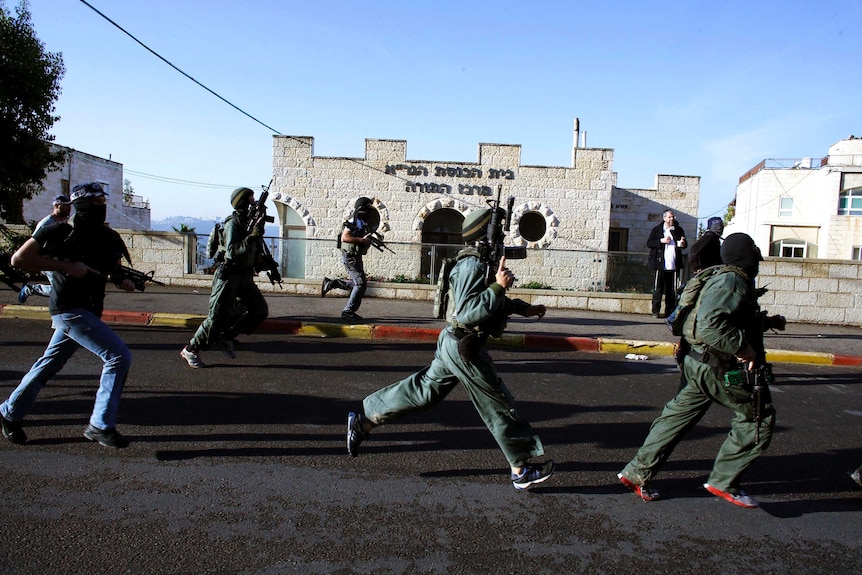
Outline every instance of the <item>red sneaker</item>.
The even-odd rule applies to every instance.
[[[658,491],[650,489],[649,487],[637,485],[627,478],[622,473],[618,473],[618,477],[623,485],[640,497],[646,502],[648,502],[660,499],[660,495]]]
[[[757,508],[759,505],[758,501],[752,497],[748,496],[742,491],[735,495],[731,493],[723,491],[707,483],[706,482],[703,486],[709,493],[726,500],[738,506],[746,508]]]

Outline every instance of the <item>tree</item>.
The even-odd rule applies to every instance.
[[[51,144],[55,138],[47,132],[60,117],[54,114],[54,104],[60,93],[60,81],[65,72],[61,53],[48,53],[35,33],[27,0],[22,0],[13,15],[7,10],[4,0],[0,0],[0,147],[3,151],[0,155],[0,217],[11,223],[23,223],[23,202],[42,190],[42,182],[48,172],[63,164],[65,152]]]
[[[123,179],[123,200],[124,204],[129,204],[133,200],[134,194],[134,189],[129,179]]]

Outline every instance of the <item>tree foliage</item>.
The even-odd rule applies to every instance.
[[[7,9],[4,0],[0,0],[0,151],[0,217],[11,223],[23,223],[23,202],[42,190],[42,183],[47,173],[62,164],[65,153],[51,144],[55,137],[48,132],[59,117],[54,114],[54,104],[60,93],[60,81],[65,73],[62,54],[46,52],[44,45],[38,38],[33,27],[28,1],[22,0],[13,14]]]

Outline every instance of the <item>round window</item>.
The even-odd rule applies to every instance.
[[[541,213],[535,212],[526,212],[521,217],[519,221],[518,226],[521,236],[526,240],[530,242],[537,242],[544,238],[547,231],[547,225],[545,217]]]

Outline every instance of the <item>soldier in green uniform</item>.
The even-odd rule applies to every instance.
[[[192,368],[206,367],[200,356],[201,351],[209,349],[213,343],[217,344],[228,357],[235,358],[234,339],[239,333],[251,334],[268,316],[268,304],[254,281],[256,265],[260,256],[265,222],[261,219],[250,226],[248,220],[249,208],[254,199],[254,193],[250,188],[242,187],[232,191],[231,202],[234,210],[224,223],[224,245],[219,247],[224,250],[224,259],[215,271],[207,318],[203,321],[188,344],[179,352]],[[238,316],[238,301],[242,311]]]
[[[543,317],[546,307],[507,298],[505,294],[514,281],[513,273],[505,267],[505,258],[501,258],[493,283],[486,283],[486,262],[482,261],[480,251],[474,247],[462,250],[449,276],[454,310],[449,326],[441,331],[434,359],[429,366],[401,381],[379,390],[364,399],[362,412],[351,412],[348,416],[347,446],[350,456],[357,456],[360,443],[367,438],[372,428],[411,413],[430,409],[443,400],[460,382],[508,461],[515,489],[524,489],[548,479],[554,470],[554,460],[539,464],[531,463],[531,459],[545,454],[542,443],[530,425],[517,414],[512,397],[499,376],[485,346],[488,336],[500,337],[510,314]],[[483,241],[491,216],[491,209],[483,209],[468,215],[463,226],[465,244]]]
[[[704,285],[695,308],[686,320],[683,333],[691,348],[683,359],[683,368],[686,384],[671,401],[666,404],[662,413],[654,422],[642,446],[618,476],[622,483],[646,501],[658,499],[660,494],[650,487],[650,483],[682,437],[699,421],[713,403],[725,406],[734,413],[730,432],[718,453],[705,487],[708,492],[741,507],[754,508],[759,503],[740,489],[740,479],[743,473],[769,446],[775,423],[775,413],[767,394],[760,406],[760,422],[755,415],[756,398],[746,380],[736,377],[741,364],[749,370],[766,365],[762,333],[770,327],[784,329],[784,317],[778,316],[768,317],[759,311],[754,283],[762,256],[750,236],[737,232],[727,237],[721,248],[721,259],[727,265],[739,268],[739,272],[714,274]]]

